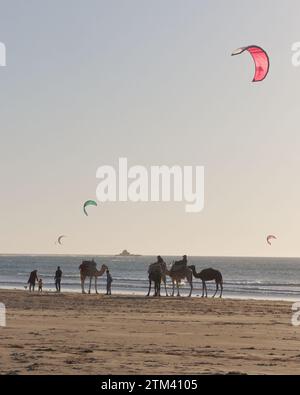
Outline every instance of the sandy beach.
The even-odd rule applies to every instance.
[[[276,374],[300,374],[300,328],[291,326],[291,303],[267,301],[172,298],[153,298],[120,296],[106,297],[102,295],[60,294],[32,294],[22,291],[1,291],[0,300],[7,308],[7,327],[0,328],[0,374],[203,374],[219,373]]]

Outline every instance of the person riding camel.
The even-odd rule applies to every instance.
[[[162,269],[164,265],[166,265],[162,257],[161,256],[157,256],[157,261],[149,265],[148,272],[149,273],[150,273],[152,269],[158,265],[160,265]]]
[[[162,257],[161,256],[157,256],[157,263],[162,264],[164,263],[164,261]]]
[[[182,268],[186,268],[187,266],[187,257],[188,256],[184,255],[182,260],[178,261],[175,261],[173,265],[171,270],[175,271],[177,270],[181,270]]]

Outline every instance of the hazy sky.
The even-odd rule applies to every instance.
[[[125,248],[137,253],[154,254],[300,256],[300,69],[291,65],[291,44],[300,40],[300,0],[226,0],[50,0],[5,1],[0,0],[0,40],[7,46],[7,68],[0,67],[0,128],[1,132],[0,159],[1,197],[0,214],[1,224],[0,253],[116,253]],[[90,209],[91,215],[86,218],[82,212],[82,201],[95,198],[97,182],[95,175],[98,165],[116,164],[120,156],[127,157],[130,165],[205,165],[205,208],[200,214],[186,214],[182,203],[108,203]],[[230,55],[234,49],[249,44],[261,45],[268,51],[271,59],[270,75],[263,83],[251,84],[254,72],[252,60],[247,53],[233,59]],[[271,233],[279,237],[272,247],[266,246],[265,237]],[[53,243],[59,234],[69,235],[60,249]]]

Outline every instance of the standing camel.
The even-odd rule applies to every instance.
[[[91,287],[92,279],[94,276],[95,282],[95,290],[96,294],[98,294],[97,285],[97,278],[103,275],[104,273],[108,268],[104,263],[101,267],[100,272],[98,269],[97,271],[96,263],[93,259],[92,261],[83,261],[81,265],[79,266],[81,282],[82,293],[84,294],[85,293],[84,286],[86,278],[89,277],[90,282],[89,283],[89,295],[91,292]]]
[[[163,278],[163,271],[161,263],[157,262],[150,265],[148,271],[149,284],[149,288],[147,296],[150,296],[152,282],[154,282],[154,291],[155,289],[154,296],[160,297],[160,290],[161,282]]]
[[[187,266],[183,264],[177,265],[173,263],[171,269],[168,269],[167,265],[159,255],[158,261],[150,265],[148,271],[149,284],[149,288],[147,296],[151,295],[150,294],[151,288],[151,283],[154,282],[155,284],[155,278],[157,274],[157,270],[161,269],[161,280],[164,284],[166,296],[169,296],[166,285],[166,276],[168,275],[171,279],[173,287],[172,296],[174,296],[175,290],[175,283],[177,287],[177,296],[180,296],[179,289],[179,284],[183,279],[187,279],[191,287],[189,296],[191,296],[192,291],[193,287],[192,280],[193,277],[192,272]],[[159,288],[160,290],[160,285]]]
[[[198,273],[197,273],[194,265],[188,267],[192,270],[192,272],[194,277],[196,278],[200,278],[202,281],[202,297],[204,297],[204,291],[205,293],[205,297],[207,297],[207,289],[206,282],[209,281],[215,281],[216,285],[216,290],[213,296],[213,298],[214,298],[218,291],[220,285],[220,298],[222,297],[223,289],[223,280],[221,272],[217,270],[211,268],[205,269]]]
[[[193,275],[192,271],[189,267],[184,264],[179,265],[174,262],[170,270],[166,270],[166,274],[170,276],[172,281],[173,287],[172,296],[174,296],[175,288],[175,284],[176,282],[177,292],[177,296],[180,296],[179,289],[179,285],[182,280],[186,279],[188,282],[190,286],[190,292],[188,296],[189,297],[191,297],[193,288]]]
[[[166,295],[167,297],[168,295],[166,284],[166,276],[168,273],[167,266],[165,262],[161,259],[160,261],[150,264],[148,270],[149,286],[149,290],[147,296],[151,295],[150,294],[151,286],[151,282],[153,281],[155,284],[155,280],[154,279],[152,280],[150,274],[155,269],[157,265],[160,265],[161,269],[161,280],[164,284]]]

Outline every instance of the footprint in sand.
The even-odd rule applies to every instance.
[[[5,374],[10,375],[17,375],[21,372],[18,370],[11,370],[13,371],[9,371]]]
[[[38,363],[34,363],[26,367],[27,371],[33,371],[39,368],[40,365]]]
[[[18,349],[22,349],[25,347],[23,345],[19,345],[11,344],[12,345],[8,345],[8,347]]]

